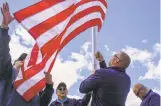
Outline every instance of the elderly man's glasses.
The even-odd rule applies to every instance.
[[[122,61],[115,53],[114,58],[115,56],[118,60],[119,58],[120,63]]]

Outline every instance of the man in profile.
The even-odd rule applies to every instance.
[[[95,71],[94,73],[81,83],[79,90],[81,93],[85,93],[92,92],[93,90],[92,101],[91,106],[125,106],[125,101],[126,103],[127,96],[130,90],[131,81],[130,77],[126,74],[126,70],[128,67],[131,61],[129,56],[124,52],[119,52],[112,56],[112,57],[109,62],[109,67],[107,67],[105,61],[102,59],[99,60],[96,53],[96,56],[99,61],[100,61],[100,65],[101,69]],[[103,63],[103,64],[101,63],[102,61]]]
[[[142,100],[142,102],[140,106],[160,106],[160,95],[154,92],[153,91],[142,84],[138,83],[139,84],[135,84],[133,88],[133,90],[134,94]]]

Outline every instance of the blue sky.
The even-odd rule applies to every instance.
[[[161,64],[160,57],[160,11],[160,0],[108,0],[108,10],[106,19],[102,28],[98,36],[99,46],[99,51],[101,51],[105,58],[108,63],[108,59],[109,60],[113,53],[122,50],[126,52],[131,56],[132,60],[132,64],[127,70],[128,75],[131,77],[132,82],[132,86],[136,83],[142,83],[159,93],[160,87],[160,68]],[[91,67],[91,28],[77,37],[68,44],[61,52],[53,69],[53,79],[55,82],[55,87],[59,82],[64,81],[68,84],[69,88],[69,94],[72,97],[82,97],[83,95],[79,93],[78,89],[80,84],[82,80],[90,75]],[[13,60],[16,59],[21,52],[28,52],[31,48],[33,43],[32,39],[15,20],[10,26],[10,33],[12,40],[10,45],[11,49],[11,53]],[[3,2],[7,1],[10,5],[10,9],[12,13],[39,0],[24,0],[26,1],[18,0],[0,0],[0,6]],[[127,101],[127,106],[139,106],[140,100],[135,97],[131,91],[130,92]],[[14,34],[16,30],[19,35]],[[1,14],[0,16],[0,22],[2,19]],[[55,95],[54,93],[53,99],[55,99]],[[61,78],[58,76],[63,76]]]

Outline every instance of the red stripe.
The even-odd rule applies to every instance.
[[[45,49],[49,51],[46,51],[47,54],[46,55],[41,62],[33,66],[26,70],[25,71],[23,74],[26,79],[29,79],[35,75],[39,72],[42,71],[42,70],[45,66],[47,61],[58,48],[60,46],[57,44],[60,44],[60,38],[58,39],[53,40],[54,44],[55,44],[54,46],[53,44],[52,42],[48,43],[50,45],[51,43],[52,46],[47,46],[49,47]],[[16,84],[17,87],[21,85],[25,80],[21,80],[23,81],[20,81],[17,83]]]
[[[39,92],[45,87],[46,83],[46,79],[44,78],[41,80],[33,86],[23,94],[24,99],[28,102],[29,101],[34,97],[37,95],[38,95]]]
[[[61,38],[62,37],[58,36],[54,38],[47,42],[41,49],[42,53],[47,53],[48,56],[50,53],[50,55],[59,47]]]
[[[78,36],[76,35],[84,31],[85,30],[87,30],[85,29],[93,26],[90,24],[97,25],[99,24],[99,29],[101,27],[101,23],[100,19],[95,19],[93,20],[88,22],[78,28],[74,31],[68,36],[67,37],[63,42],[61,46],[60,47],[59,51],[71,40],[75,37]],[[53,64],[54,66],[55,59],[54,59],[51,64],[49,70],[50,71],[51,71]],[[46,49],[48,52],[49,49],[50,48]],[[29,96],[25,96],[26,98]],[[51,51],[49,54],[52,53]],[[70,25],[69,23],[68,27]],[[83,26],[86,25],[88,26]],[[33,95],[28,95],[31,96]]]
[[[76,4],[77,6],[77,7],[82,5],[83,4],[91,2],[97,1],[101,2],[107,9],[107,4],[106,0],[82,0]]]
[[[98,12],[100,12],[102,16],[103,20],[105,18],[105,14],[101,8],[97,6],[93,7],[92,7],[84,10],[73,16],[68,24],[65,29],[62,33],[61,35],[63,35],[65,33],[69,26],[70,26],[75,22],[78,20],[79,20],[87,15],[91,13]]]
[[[36,39],[42,34],[50,29],[54,27],[58,24],[65,20],[74,12],[75,8],[75,6],[73,5],[63,11],[56,15],[41,23],[35,26],[29,30],[29,33],[34,37],[32,38]]]
[[[19,23],[22,23],[20,22],[27,18],[36,14],[42,11],[55,5],[59,3],[65,1],[63,0],[45,0],[41,1],[35,4],[25,8],[15,13],[14,12],[14,16]]]
[[[97,0],[100,1],[107,9],[108,5],[106,0]]]
[[[85,23],[79,27],[74,30],[73,32],[68,35],[62,43],[59,49],[59,51],[68,43],[75,37],[81,33],[82,32],[91,27],[98,25],[99,29],[100,29],[102,24],[100,19],[95,19],[91,20]]]
[[[40,64],[35,65],[32,67],[31,67],[24,72],[25,78],[29,79],[30,78],[32,77],[39,72],[45,67],[46,62],[57,49],[59,45],[58,45],[59,43],[60,45],[60,38],[55,40],[54,40],[49,43],[48,42],[48,46],[46,46],[51,48],[46,49],[47,51],[45,52],[49,51],[48,52],[46,56],[42,61],[43,62],[38,63]],[[80,31],[78,29],[81,29],[83,29],[81,31],[86,29],[87,28],[92,26],[92,25],[96,25],[99,24],[94,21],[91,21],[94,23],[91,23],[91,26],[89,26],[89,24],[87,24],[88,26],[86,28],[86,25],[85,27],[86,23],[81,26],[80,28],[78,27],[79,28],[77,29],[75,30]],[[69,38],[71,38],[68,36],[65,41],[64,40],[60,48],[62,49],[69,41],[68,37]],[[63,36],[65,31],[59,36],[62,37]],[[54,46],[53,47],[49,46],[50,45],[52,45],[55,44],[57,44],[57,45],[57,46],[54,45]],[[19,85],[16,86],[18,86],[24,82],[22,80],[20,84],[19,82]],[[73,38],[73,35],[74,34],[70,34],[70,36],[72,35]],[[74,30],[72,33],[75,32]],[[88,23],[90,22],[86,22]]]
[[[49,41],[47,45],[44,45],[46,46],[42,48],[44,49],[40,49],[44,52],[47,53],[45,58],[44,59],[41,63],[34,66],[25,71],[25,77],[28,78],[32,77],[33,76],[37,73],[41,71],[41,70],[45,65],[46,62],[50,57],[57,49],[59,47],[60,41],[60,37],[62,37],[70,25],[71,24],[77,20],[79,20],[81,17],[86,15],[94,11],[91,10],[93,9],[89,9],[90,11],[85,12],[85,13],[84,15],[82,11],[80,14],[76,15],[72,18],[72,20],[60,36],[56,39],[50,41],[50,43]],[[51,43],[52,42],[54,43]]]
[[[71,40],[77,36],[82,32],[83,32],[87,29],[93,26],[94,26],[98,25],[100,30],[101,24],[102,24],[100,19],[95,19],[90,21],[89,21],[85,23],[81,26],[77,28],[71,33],[69,34],[62,44],[61,44],[59,49],[56,55],[54,60],[52,62],[49,68],[48,72],[51,72],[53,66],[55,62],[57,56],[60,51],[64,48],[66,44],[70,42]],[[61,34],[60,36],[62,36]]]
[[[52,43],[50,44],[54,46],[48,46],[48,50],[47,48],[48,51],[46,51],[46,55],[42,61],[43,62],[39,62],[41,63],[35,65],[29,69],[24,72],[26,78],[28,78],[28,79],[32,77],[39,72],[45,67],[47,60],[49,60],[49,59],[52,55],[52,53],[53,55],[58,48],[60,43],[60,41],[61,40],[58,39],[54,40],[54,44]]]
[[[55,62],[57,54],[61,51],[64,46],[75,37],[86,29],[99,24],[99,29],[101,25],[101,23],[100,19],[95,19],[90,21],[89,21],[84,24],[83,25],[79,27],[71,33],[68,35],[68,36],[61,45],[56,55],[49,68],[48,72],[51,72],[53,66]],[[26,73],[25,74],[25,78],[30,79],[31,77],[32,76],[33,76],[41,70],[42,69],[37,69],[41,67],[42,68],[40,64],[40,66],[36,65],[36,67],[32,67],[31,70],[28,70],[28,73]],[[19,82],[16,86],[17,87],[21,85],[25,80],[23,80]],[[26,74],[27,74],[29,75],[26,76]],[[37,72],[34,71],[38,70],[37,71]]]
[[[25,78],[24,73],[24,63],[21,67],[22,77],[23,79],[18,80],[14,82],[14,87],[16,88],[27,79]]]
[[[53,68],[55,62],[58,54],[60,50],[59,50],[56,55],[52,62],[51,63],[47,72],[49,72],[50,73]]]
[[[91,7],[80,12],[74,16],[72,18],[70,22],[68,23],[70,23],[69,26],[78,20],[79,20],[84,17],[88,15],[89,14],[97,12],[100,12],[103,20],[105,18],[105,14],[102,9],[98,6],[93,6],[95,7]]]
[[[35,44],[32,50],[30,58],[31,56],[32,58],[31,57],[27,66],[28,67],[29,67],[36,64],[38,58],[39,48],[37,44]]]

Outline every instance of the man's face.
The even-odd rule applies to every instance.
[[[118,52],[117,54],[113,55],[109,62],[109,67],[114,66],[112,65],[119,63],[117,62],[121,62],[120,55]]]
[[[135,95],[141,99],[143,99],[146,94],[146,91],[144,87],[139,87],[141,88],[135,88],[133,91]]]
[[[57,96],[60,97],[66,97],[68,92],[67,89],[68,88],[63,87],[59,87],[59,89],[57,91]]]

